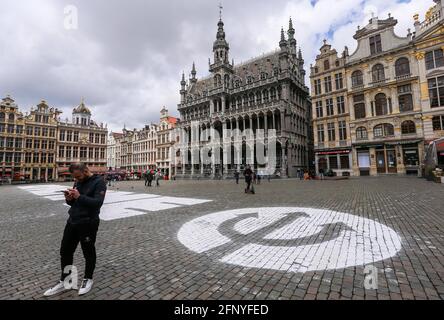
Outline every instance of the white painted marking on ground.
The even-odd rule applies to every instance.
[[[257,218],[247,217],[234,225],[234,231],[245,236],[246,241],[251,243],[243,245],[231,252],[227,249],[220,261],[225,263],[247,267],[262,268],[294,272],[304,272],[316,270],[338,269],[377,262],[394,256],[401,248],[401,239],[395,231],[388,227],[375,221],[342,212],[310,208],[288,207],[278,207],[276,208],[253,208],[233,210],[214,213],[197,218],[183,225],[178,234],[179,241],[192,251],[202,253],[215,249],[227,244],[237,244],[219,231],[221,223],[247,215],[257,214]],[[278,229],[270,231],[263,239],[254,238],[254,233],[266,227],[271,227],[280,220],[296,214],[295,220]],[[282,240],[283,242],[308,237],[314,237],[306,243],[299,245],[268,245],[262,243],[268,240]],[[322,242],[324,234],[320,233],[326,227],[337,228],[336,237]],[[342,224],[340,229],[338,224]],[[256,243],[261,240],[261,244]]]
[[[146,214],[150,212],[154,212],[176,208],[184,206],[189,206],[201,204],[212,201],[211,200],[177,197],[172,197],[149,194],[138,193],[118,191],[109,190],[106,195],[104,203],[101,209],[100,219],[108,221],[142,215]],[[66,186],[54,185],[40,185],[38,186],[29,186],[17,187],[20,189],[52,201],[64,201],[64,196],[59,191],[68,189]],[[70,207],[66,203],[65,206]]]

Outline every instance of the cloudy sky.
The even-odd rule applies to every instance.
[[[219,13],[219,0],[35,0],[31,1],[3,0],[0,15],[0,96],[10,94],[25,112],[44,98],[51,105],[64,111],[63,118],[70,117],[72,108],[78,105],[82,97],[91,108],[95,121],[107,123],[111,130],[120,131],[125,123],[127,128],[138,128],[158,120],[161,107],[166,106],[172,115],[177,115],[177,105],[180,99],[179,90],[182,71],[188,75],[194,60],[199,78],[208,75],[208,58],[212,56],[212,44],[215,38]],[[223,0],[223,17],[227,39],[231,46],[230,56],[238,63],[278,47],[281,25],[288,29],[288,18],[292,16],[296,32],[296,37],[302,49],[308,71],[325,37],[340,53],[346,44],[352,53],[356,46],[352,37],[358,25],[365,26],[372,13],[384,19],[391,13],[399,22],[396,30],[398,35],[405,36],[408,28],[413,28],[413,15],[419,12],[421,21],[427,9],[434,4],[431,0]],[[66,7],[74,5],[78,14],[78,29],[65,28],[72,21]]]

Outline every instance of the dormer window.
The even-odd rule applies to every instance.
[[[329,70],[330,68],[330,64],[329,60],[325,60],[324,63],[324,70]]]
[[[370,42],[370,51],[371,55],[373,55],[382,52],[382,46],[381,37],[379,34],[372,37],[371,36],[369,40]]]

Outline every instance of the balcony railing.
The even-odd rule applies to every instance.
[[[410,72],[409,74],[401,75],[395,77],[396,82],[397,81],[409,79],[411,76]]]
[[[356,85],[352,85],[352,90],[360,90],[364,88],[364,84],[354,84]]]
[[[375,81],[374,81],[368,84],[371,86],[377,86],[385,84],[389,79],[383,79]]]

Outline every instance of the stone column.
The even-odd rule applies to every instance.
[[[221,111],[223,115],[225,112],[226,104],[226,100],[225,96],[222,96],[221,99],[221,104],[222,109]]]
[[[360,172],[358,164],[358,154],[356,148],[353,147],[352,149],[352,153],[350,156],[351,166],[353,173],[354,176],[360,176]]]
[[[272,116],[273,121],[272,128],[272,129],[276,129],[275,120],[275,114],[273,111]]]
[[[285,125],[285,116],[283,112],[282,111],[280,115],[281,121],[281,135],[284,131],[286,126]]]
[[[419,142],[418,145],[418,154],[419,162],[418,177],[422,177],[422,173],[421,166],[419,166],[423,163],[424,159],[423,160],[424,151],[425,147],[424,142]]]
[[[400,174],[406,174],[406,168],[404,164],[403,150],[402,145],[399,145],[395,147],[396,156],[397,160],[397,173]]]
[[[227,140],[228,137],[227,132],[227,121],[226,119],[223,123],[222,131],[223,155],[223,176],[227,176],[228,170],[228,159]]]
[[[373,148],[369,148],[370,162],[370,175],[372,176],[376,176],[377,174],[377,165],[376,152],[374,146]]]

